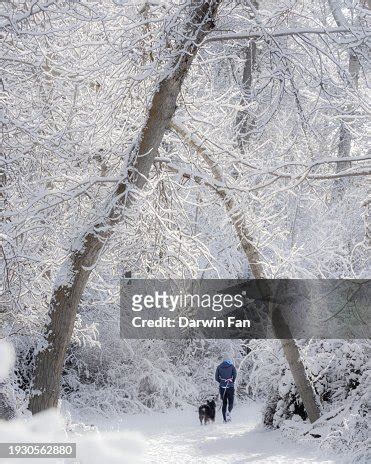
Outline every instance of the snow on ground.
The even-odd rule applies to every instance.
[[[77,459],[64,459],[34,458],[29,462],[47,464],[135,464],[144,463],[141,459],[142,453],[146,446],[142,435],[124,430],[113,432],[108,431],[101,433],[94,431],[87,431],[83,433],[67,435],[65,420],[57,410],[49,410],[31,417],[21,418],[8,422],[0,421],[0,443],[64,443],[77,443]],[[29,460],[12,458],[0,459],[0,464],[23,464]]]
[[[304,464],[328,464],[345,462],[341,458],[323,451],[308,443],[297,443],[289,441],[283,437],[280,431],[271,431],[264,429],[261,423],[261,405],[254,402],[246,404],[237,404],[233,412],[233,422],[223,425],[219,409],[215,424],[204,426],[199,424],[196,408],[190,408],[186,410],[172,410],[165,413],[156,413],[132,415],[127,415],[115,421],[99,421],[95,423],[101,431],[137,432],[143,435],[147,444],[144,459],[145,464],[189,464],[245,464],[249,463]]]

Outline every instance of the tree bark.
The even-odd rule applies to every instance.
[[[337,154],[338,158],[349,158],[351,154],[352,136],[349,126],[350,126],[352,122],[351,117],[346,124],[345,120],[341,120],[339,132],[338,150]],[[349,55],[348,70],[350,78],[350,82],[356,90],[358,87],[360,68],[360,62],[358,56],[354,50],[350,48]],[[342,12],[338,0],[328,0],[331,11],[335,21],[339,27],[349,27],[346,19]],[[339,178],[334,181],[332,193],[332,201],[338,202],[342,200],[346,189],[346,184],[349,182],[349,178]],[[336,164],[336,172],[338,173],[345,170],[351,166],[351,162],[347,161],[348,162],[340,162]],[[354,109],[354,105],[348,104],[345,109],[346,114],[351,114]]]
[[[276,337],[280,339],[284,354],[292,375],[299,394],[311,424],[320,418],[320,409],[316,399],[316,396],[305,370],[304,364],[301,358],[299,349],[295,341],[292,336],[291,331],[285,320],[280,307],[276,305],[272,305],[272,324]]]
[[[314,423],[320,416],[320,409],[317,402],[316,397],[310,382],[306,374],[304,365],[302,361],[298,347],[284,318],[279,307],[274,307],[272,311],[272,325],[276,335],[280,339],[283,349],[285,357],[289,365],[296,386],[310,421]],[[263,265],[261,261],[260,254],[254,243],[245,220],[243,212],[236,202],[234,198],[223,189],[218,189],[217,193],[222,199],[227,213],[234,227],[240,242],[241,247],[248,261],[254,279],[266,279]],[[204,141],[195,134],[191,132],[181,123],[175,119],[171,122],[171,126],[178,134],[183,139],[190,145],[205,162],[210,169],[214,178],[222,183],[224,177],[220,168],[207,151]]]
[[[247,145],[249,141],[255,124],[255,120],[252,114],[248,111],[247,106],[252,100],[253,71],[256,65],[257,57],[257,45],[256,40],[251,39],[245,50],[245,59],[242,78],[242,93],[240,103],[241,109],[237,112],[235,128],[236,128],[237,145],[241,153],[244,154]],[[256,12],[259,7],[258,1],[254,0],[251,2]]]
[[[207,2],[199,0],[191,2],[191,11],[186,23],[185,40],[180,43],[173,63],[166,75],[159,83],[153,97],[144,126],[129,155],[129,159],[133,161],[127,175],[118,184],[114,192],[107,202],[102,219],[88,227],[76,241],[59,273],[52,296],[49,309],[50,321],[46,328],[46,346],[37,354],[33,386],[29,407],[33,414],[58,405],[61,377],[66,351],[70,342],[79,303],[92,269],[97,262],[100,253],[112,234],[113,226],[122,221],[124,211],[133,204],[133,189],[141,189],[146,183],[153,161],[156,156],[165,132],[176,109],[176,101],[184,79],[198,50],[198,46],[204,38],[214,27],[217,10],[221,0],[211,0]]]
[[[243,72],[242,85],[242,94],[240,102],[241,109],[238,112],[236,118],[236,132],[238,146],[241,153],[245,153],[245,148],[249,141],[255,124],[254,118],[248,110],[246,106],[251,102],[251,98],[253,69],[254,69],[256,62],[257,48],[256,41],[251,40],[246,50],[246,54]]]
[[[294,339],[281,339],[281,342],[285,357],[290,368],[291,373],[309,419],[312,424],[320,418],[320,410],[313,389],[305,371],[304,365],[297,345]]]

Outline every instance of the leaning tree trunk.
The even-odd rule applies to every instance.
[[[294,339],[281,339],[281,342],[284,354],[288,364],[296,386],[309,419],[311,423],[312,423],[319,419],[320,415],[320,410],[311,384],[307,376],[300,354],[298,347]]]
[[[176,101],[185,77],[197,52],[198,46],[204,38],[214,27],[215,16],[221,0],[191,1],[191,11],[186,23],[185,40],[179,44],[178,51],[170,71],[159,83],[152,100],[145,124],[128,158],[135,160],[128,174],[117,186],[104,211],[104,219],[97,222],[87,229],[76,241],[76,246],[71,249],[68,257],[61,269],[52,296],[49,309],[50,321],[46,327],[47,339],[47,346],[37,355],[32,394],[29,407],[33,414],[51,407],[57,406],[59,396],[61,376],[67,348],[70,343],[76,314],[81,297],[92,269],[98,260],[100,252],[112,234],[113,226],[122,220],[124,211],[132,205],[133,197],[130,193],[130,189],[140,189],[144,186],[166,130],[176,109]]]
[[[276,305],[272,305],[272,324],[276,337],[280,339],[284,354],[292,375],[299,394],[311,424],[320,418],[320,409],[316,399],[316,396],[305,370],[304,364],[302,360],[298,346],[292,336],[291,331],[285,320],[280,307]]]
[[[282,345],[285,357],[289,365],[292,375],[305,409],[311,422],[316,421],[320,416],[320,409],[316,399],[316,396],[305,370],[298,347],[281,313],[280,308],[274,308],[272,320],[272,325],[276,335],[280,340]],[[240,242],[241,247],[249,263],[252,275],[256,279],[265,279],[265,275],[263,266],[259,251],[255,245],[247,224],[243,213],[236,203],[235,199],[222,188],[218,188],[217,193],[222,199],[227,213],[234,227]],[[207,146],[204,141],[197,135],[191,132],[180,122],[175,118],[170,125],[176,131],[178,135],[188,143],[206,163],[210,170],[213,176],[218,182],[223,183],[224,177],[220,168],[207,151]]]

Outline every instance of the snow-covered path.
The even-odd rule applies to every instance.
[[[106,430],[134,431],[143,435],[147,443],[144,462],[150,464],[228,464],[262,463],[291,464],[310,463],[327,464],[344,462],[339,458],[327,454],[311,445],[303,443],[297,444],[284,439],[279,431],[267,431],[261,425],[260,405],[252,402],[249,404],[237,405],[233,413],[233,423],[223,424],[221,420],[221,415],[219,410],[215,424],[206,426],[200,426],[196,411],[191,409],[184,411],[170,411],[164,414],[154,413],[147,415],[134,415],[126,416],[113,426],[112,422],[107,428],[107,423],[98,425],[101,431]]]

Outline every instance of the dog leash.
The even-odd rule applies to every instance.
[[[224,393],[222,397],[222,402],[219,408],[219,410],[221,409],[224,401],[224,399],[228,385],[229,382],[233,382],[233,378],[225,379],[221,378],[219,379],[224,381],[228,383],[227,384],[225,387],[219,387],[224,389]]]

